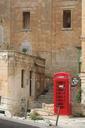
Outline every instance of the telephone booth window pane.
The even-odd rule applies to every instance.
[[[57,93],[56,91],[57,95],[57,106],[60,106],[62,109],[64,106],[65,94],[65,83],[63,82],[58,82],[57,87]]]

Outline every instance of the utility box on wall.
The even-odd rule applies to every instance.
[[[58,73],[54,74],[53,80],[54,84],[54,113],[57,114],[58,113],[58,109],[60,109],[60,115],[71,115],[72,111],[71,113],[71,77],[69,73],[63,72]]]

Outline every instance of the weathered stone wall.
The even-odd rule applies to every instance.
[[[16,114],[20,114],[20,112],[22,112],[21,114],[25,113],[26,107],[28,104],[30,99],[34,99],[41,94],[41,93],[44,89],[45,71],[45,60],[34,56],[30,56],[26,54],[22,54],[18,52],[6,50],[2,50],[4,51],[0,51],[0,95],[1,97],[0,102],[4,107],[1,109],[6,109],[10,111],[13,114],[18,113]],[[40,86],[37,85],[37,80],[40,81]],[[38,72],[41,77],[39,79],[37,76]],[[22,70],[24,70],[23,78],[22,78]],[[32,72],[31,77],[30,79],[30,71]],[[22,83],[22,79],[23,79],[23,88],[21,84]],[[31,93],[30,95],[30,91],[31,89]],[[42,80],[43,78],[43,82]],[[31,81],[31,85],[30,83]],[[38,87],[38,91],[37,89]]]
[[[73,74],[78,73],[78,64],[79,56],[77,47],[81,46],[80,42],[81,32],[81,17],[82,15],[83,16],[82,29],[82,36],[84,36],[84,26],[85,28],[84,21],[84,13],[81,15],[81,0],[28,0],[0,0],[0,49],[14,49],[18,51],[22,51],[21,47],[22,48],[23,44],[28,43],[29,46],[31,50],[30,54],[35,55],[39,57],[43,57],[46,61],[46,70],[45,68],[46,75],[50,77],[54,72],[61,71],[67,71],[72,73]],[[32,79],[33,79],[32,84],[35,85],[35,83],[34,78],[39,79],[40,82],[41,77],[43,77],[44,79],[44,74],[42,75],[41,72],[44,73],[43,69],[41,65],[44,65],[43,61],[42,64],[37,68],[38,67],[33,64],[33,59],[36,60],[32,55],[32,58],[21,54],[9,52],[8,75],[7,72],[7,66],[5,62],[6,61],[1,60],[1,77],[4,76],[5,74],[4,81],[2,77],[0,81],[6,82],[7,79],[8,81],[8,87],[5,89],[9,91],[4,91],[4,93],[0,95],[6,95],[5,93],[10,96],[12,97],[19,98],[25,97],[24,92],[27,90],[23,89],[20,89],[20,77],[21,79],[20,73],[21,69],[26,69],[30,70],[32,67],[34,71]],[[63,10],[66,9],[70,9],[72,12],[72,28],[68,29],[63,29],[62,25],[63,23]],[[26,31],[23,28],[23,11],[30,11],[30,29]],[[35,90],[39,90],[40,88],[40,92],[44,89],[43,82],[43,80],[41,85],[38,85],[38,87],[34,89],[33,96],[38,96],[38,94],[35,94]],[[82,40],[83,52],[82,50],[83,56],[83,60],[84,60],[84,40]],[[29,73],[25,72],[26,77],[26,81],[28,79]],[[82,66],[82,72],[84,72],[84,61],[83,61]],[[3,67],[6,66],[6,69],[2,71]],[[3,88],[5,85],[7,86],[5,82]],[[28,97],[29,93],[28,93],[26,97]],[[36,71],[39,70],[38,74]],[[40,77],[39,72],[42,76]],[[35,73],[36,73],[36,77],[35,78]],[[82,83],[85,80],[83,79]],[[13,91],[17,89],[17,91]],[[83,97],[84,93],[82,93]],[[81,87],[84,87],[84,83],[83,86]],[[83,8],[84,10],[84,5]],[[42,88],[39,87],[41,86]],[[82,102],[84,101],[83,99]]]
[[[2,0],[4,1],[0,0],[0,48],[1,50],[4,49],[8,48],[10,43],[10,17],[11,9],[10,11],[11,5],[10,0]]]
[[[18,50],[20,50],[22,43],[24,43],[26,39],[28,42],[32,47],[32,53],[34,54],[39,52],[37,51],[46,51],[47,46],[49,50],[50,47],[49,45],[50,39],[49,40],[50,29],[50,17],[49,12],[50,14],[50,7],[49,9],[50,3],[51,2],[47,2],[38,0],[32,1],[30,0],[26,1],[28,0],[23,1],[19,0],[16,2],[17,1],[13,1],[12,8],[12,18],[13,16],[12,23],[12,42],[14,47]],[[30,11],[30,30],[27,31],[29,32],[25,32],[25,30],[23,28],[23,19],[22,14],[23,16],[23,11]],[[45,4],[46,2],[47,6]],[[16,42],[16,46],[15,44]]]
[[[8,59],[7,52],[0,52],[0,96],[2,97],[4,97],[2,96],[7,97],[8,81],[7,83],[8,77],[8,68],[7,70],[8,64]],[[2,100],[2,102],[3,102],[3,101]]]
[[[17,52],[9,51],[8,52],[8,97],[9,97],[14,100],[11,100],[9,101],[11,105],[10,106],[12,112],[15,113],[20,111],[25,112],[26,108],[26,104],[28,103],[30,99],[35,99],[37,95],[40,95],[41,93],[41,91],[38,92],[36,88],[37,88],[36,80],[37,76],[37,73],[45,74],[45,60],[43,59],[38,58],[34,56],[29,56],[26,54],[22,54]],[[21,86],[22,77],[21,76],[21,71],[24,70],[23,83],[23,89]],[[37,70],[39,69],[36,69],[40,66],[43,66],[44,68],[43,72],[41,67],[40,71]],[[43,91],[44,88],[44,84],[43,85],[43,86],[42,86],[38,86],[40,87],[38,89]],[[42,83],[43,82],[38,79],[40,81],[40,85],[41,85],[42,85]],[[32,72],[31,77],[30,79],[30,71]],[[44,77],[42,77],[43,81],[44,82]],[[30,88],[31,90],[31,96],[30,93]],[[31,81],[31,86],[30,84]],[[37,68],[36,67],[37,64]],[[43,87],[43,88],[42,90],[42,88]],[[22,109],[24,110],[21,110]]]
[[[8,98],[9,96],[12,100],[9,101],[11,105],[10,106],[12,112],[14,113],[18,112],[23,108],[22,112],[26,111],[25,110],[26,105],[25,107],[25,105],[29,98],[29,80],[30,82],[29,77],[29,72],[33,63],[33,62],[32,58],[25,55],[10,51],[11,52],[8,52],[9,61],[7,62],[9,62],[8,65],[8,89],[9,87],[8,94]],[[24,78],[23,88],[21,87],[21,83],[22,79],[21,74],[22,68],[24,71],[24,76],[23,80]]]
[[[71,74],[78,72],[78,55],[79,57],[77,47],[81,46],[80,45],[81,26],[81,4],[80,0],[74,1],[76,0],[71,1],[65,0],[56,0],[56,1],[54,0],[53,5],[53,11],[52,16],[53,14],[52,35],[52,47],[51,45],[52,49],[52,67],[54,71],[67,71],[73,73]],[[63,28],[63,10],[67,10],[65,9],[69,10],[70,8],[71,12],[71,16],[72,18],[71,25],[72,27],[67,29]]]
[[[81,36],[82,50],[82,54],[81,61],[82,59],[81,72],[81,91],[82,89],[81,97],[82,111],[82,112],[85,116],[85,1],[83,0],[82,1],[82,31]]]
[[[46,74],[49,75],[55,73],[53,72],[62,71],[67,71],[72,73],[73,74],[78,73],[78,60],[79,54],[78,56],[78,51],[77,47],[80,47],[81,24],[81,2],[80,0],[74,1],[76,0],[71,1],[63,0],[34,0],[25,0],[23,1],[19,0],[15,1],[12,1],[11,6],[11,40],[12,46],[16,49],[20,51],[23,43],[28,42],[30,46],[32,49],[32,54],[35,54],[42,57],[46,59]],[[63,19],[63,10],[66,9],[70,9],[72,12],[72,28],[70,29],[63,29],[62,25]],[[22,17],[23,11],[30,11],[30,30],[26,31],[24,31],[23,26],[23,21]]]
[[[81,44],[80,43],[81,29],[81,0],[74,0],[70,1],[66,0],[26,0],[7,0],[2,0],[4,1],[0,1],[0,26],[0,33],[2,36],[2,40],[0,37],[0,41],[4,43],[0,43],[1,47],[1,49],[3,48],[5,49],[10,47],[11,49],[15,49],[19,51],[23,51],[21,49],[23,46],[23,44],[27,43],[31,50],[31,54],[35,55],[40,56],[46,59],[46,73],[48,76],[53,74],[54,72],[61,71],[66,71],[70,72],[74,74],[78,72],[78,56],[79,58],[77,46],[78,48]],[[62,25],[63,23],[63,10],[66,9],[70,9],[72,12],[72,28],[70,29],[63,29]],[[23,12],[25,11],[30,11],[30,29],[26,32],[23,28]],[[11,46],[9,46],[9,45],[11,41]]]
[[[35,75],[35,79],[36,79],[35,83],[36,85],[35,89],[35,93],[36,99],[39,95],[40,97],[40,93],[41,95],[45,89],[45,64],[41,65],[39,65],[39,63],[35,65],[35,70],[36,68]],[[43,62],[44,62],[44,61],[43,60]]]

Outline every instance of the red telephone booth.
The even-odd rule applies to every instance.
[[[54,74],[54,79],[53,77],[54,85],[54,113],[57,114],[58,112],[58,108],[60,108],[60,115],[70,115],[71,113],[71,83],[70,85],[71,81],[71,77],[69,73],[63,72],[58,73]]]

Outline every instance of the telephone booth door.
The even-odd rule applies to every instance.
[[[66,78],[62,77],[57,78],[59,77],[55,78],[54,81],[54,113],[57,113],[58,112],[58,108],[60,108],[60,114],[63,115],[70,115],[71,114],[71,110],[70,97],[70,92],[69,79],[65,77]]]

